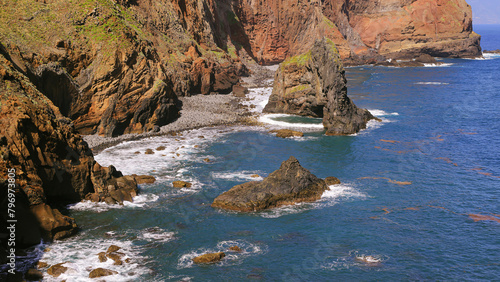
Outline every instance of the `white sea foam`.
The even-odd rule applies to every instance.
[[[379,267],[383,265],[383,263],[389,259],[387,256],[378,254],[372,251],[362,251],[354,250],[350,251],[348,255],[342,257],[338,257],[330,262],[323,264],[322,268],[335,271],[348,269],[353,268]]]
[[[496,59],[500,58],[500,54],[492,53],[482,53],[482,55],[481,57],[473,58],[465,58],[463,59],[470,60],[489,60]]]
[[[399,116],[399,113],[395,112],[390,113],[382,110],[374,109],[368,109],[370,113],[379,118],[380,118],[381,121],[373,120],[373,119],[367,122],[366,129],[364,129],[357,133],[351,134],[348,136],[353,136],[364,135],[374,129],[379,128],[383,125],[387,123],[393,122],[393,120],[387,118],[387,117],[392,116]]]
[[[258,174],[260,173],[256,171],[237,171],[235,172],[212,172],[212,177],[222,179],[237,180],[241,180],[258,181],[263,180],[263,177]],[[252,177],[255,175],[259,175],[258,177]]]
[[[174,189],[165,189],[161,191],[162,195],[166,195],[190,194],[198,192],[204,186],[195,175],[192,174],[189,168],[195,165],[206,165],[208,166],[217,161],[217,157],[209,154],[205,153],[204,148],[214,142],[225,142],[220,138],[229,133],[234,132],[235,128],[217,127],[186,131],[180,136],[161,136],[134,141],[125,142],[116,146],[111,147],[98,154],[95,158],[101,165],[106,166],[113,164],[124,174],[146,174],[155,176],[156,180],[155,184],[150,186],[146,185],[142,187],[140,196],[151,188],[157,189],[159,185],[171,187],[173,181],[179,180],[186,181],[192,184],[190,188]],[[107,210],[109,207],[101,205],[86,203],[86,205],[81,204],[75,207],[77,209],[86,209],[93,208],[97,211]],[[126,203],[125,207],[139,207],[145,205],[140,201],[134,200],[134,203]],[[155,154],[145,154],[146,149],[152,149]],[[156,199],[148,199],[153,202]],[[138,151],[141,154],[134,154]],[[204,161],[208,158],[209,162]]]
[[[261,122],[269,124],[275,126],[280,127],[291,128],[312,129],[318,131],[320,131],[324,129],[324,127],[322,123],[294,123],[283,121],[274,120],[277,118],[290,117],[295,117],[294,115],[282,114],[266,114],[261,116],[257,119]],[[316,120],[320,120],[322,119],[318,119]]]
[[[333,200],[340,199],[346,200],[353,199],[366,199],[367,195],[355,189],[355,188],[348,185],[342,184],[339,184],[335,185],[330,185],[329,188],[331,190],[326,190],[322,195],[321,199],[335,199]]]
[[[226,256],[219,262],[214,265],[221,266],[234,265],[243,263],[244,258],[249,256],[261,254],[265,253],[267,250],[267,246],[264,245],[251,243],[245,240],[229,240],[220,242],[213,248],[201,248],[182,255],[179,259],[177,267],[179,269],[193,267],[193,258],[207,253],[211,253],[224,252]],[[234,246],[238,246],[241,250],[241,252],[233,251],[229,250],[229,248]]]
[[[424,67],[448,67],[453,65],[453,63],[424,63]]]
[[[329,186],[330,190],[326,190],[322,195],[321,199],[315,202],[309,203],[298,203],[293,205],[289,205],[262,212],[259,215],[266,218],[275,218],[280,217],[284,215],[294,214],[299,213],[303,211],[313,209],[322,208],[335,205],[343,201],[356,200],[365,200],[368,196],[354,188],[351,184],[339,184]]]
[[[242,101],[241,104],[249,106],[253,105],[256,107],[248,109],[252,112],[258,113],[262,113],[262,112],[264,108],[267,104],[270,96],[272,92],[272,87],[263,87],[261,88],[256,88],[250,89],[248,94],[246,96],[247,100]]]
[[[128,141],[106,149],[94,157],[101,165],[106,166],[113,165],[124,174],[142,174],[157,175],[159,171],[176,172],[183,166],[179,167],[180,162],[202,162],[207,156],[212,162],[215,157],[202,154],[204,146],[217,140],[222,136],[231,131],[214,128],[206,128],[183,132],[183,136],[160,136],[134,141]],[[155,154],[145,154],[147,149],[152,149]],[[156,150],[161,146],[166,148],[162,150]],[[161,175],[159,175],[159,181],[161,181]],[[139,155],[134,153],[139,151]]]
[[[422,85],[449,85],[449,83],[439,82],[417,82],[413,84]]]
[[[167,242],[171,241],[175,239],[175,232],[169,232],[164,230],[164,229],[157,227],[151,227],[153,228],[148,228],[141,231],[140,236],[139,234],[138,239],[147,241],[152,242]]]
[[[57,242],[57,244],[50,245],[50,251],[45,253],[41,260],[51,265],[66,262],[63,266],[68,267],[67,271],[56,278],[46,273],[44,275],[44,281],[94,281],[88,277],[91,270],[101,267],[118,272],[118,274],[106,276],[105,281],[136,281],[141,280],[141,276],[152,271],[144,266],[144,258],[139,255],[140,250],[132,245],[131,241],[121,241],[113,239],[84,239],[82,235],[66,240]],[[105,262],[99,262],[98,253],[106,251],[110,245],[115,245],[121,248],[119,252],[123,253],[122,261],[130,259],[129,263],[124,262],[122,265],[113,265],[114,261],[109,259]]]
[[[397,116],[400,114],[396,112],[389,113],[385,111],[376,109],[368,109],[369,112],[373,115],[377,117],[393,116]]]
[[[500,54],[492,53],[483,53],[483,59],[486,60],[496,59],[500,58]]]
[[[68,209],[75,211],[93,211],[98,213],[107,211],[111,209],[136,208],[140,208],[145,206],[146,204],[157,201],[159,198],[159,196],[152,194],[141,194],[133,198],[133,202],[124,201],[123,204],[124,205],[114,204],[111,205],[103,202],[98,202],[98,203],[85,200],[75,204],[69,205]]]

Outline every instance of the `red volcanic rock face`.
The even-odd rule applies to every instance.
[[[347,36],[356,54],[361,55],[369,51],[388,57],[397,58],[411,58],[423,53],[429,54],[433,56],[450,57],[471,57],[480,55],[479,36],[472,32],[472,16],[471,7],[463,0],[384,0],[380,1],[362,0],[344,1],[343,5],[336,1],[330,0],[326,5],[332,10],[324,12],[331,17],[335,17],[332,21],[343,26],[343,31]],[[342,17],[341,9],[348,11],[348,17]]]
[[[248,38],[251,55],[256,61],[262,64],[275,64],[281,62],[288,57],[294,56],[305,52],[311,48],[315,40],[325,36],[333,40],[337,45],[343,57],[348,57],[350,51],[346,41],[334,23],[324,16],[322,12],[321,1],[315,0],[311,1],[297,0],[275,0],[265,1],[243,0],[239,4],[236,10],[241,23]]]

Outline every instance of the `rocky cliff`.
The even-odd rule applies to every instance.
[[[471,7],[463,0],[336,0],[314,1],[293,0],[243,1],[238,1],[236,12],[244,28],[249,47],[249,52],[259,63],[270,64],[281,62],[286,58],[303,53],[311,48],[314,41],[325,36],[329,38],[337,44],[341,56],[345,63],[354,64],[370,63],[391,58],[411,59],[423,53],[440,57],[473,57],[482,55],[479,43],[480,37],[472,31]]]
[[[123,176],[112,167],[105,168],[96,163],[89,148],[76,131],[71,120],[61,114],[58,108],[47,97],[42,94],[23,72],[22,67],[16,63],[4,47],[0,44],[0,183],[2,194],[1,202],[6,201],[8,172],[14,170],[12,177],[15,181],[17,232],[18,247],[39,243],[42,237],[48,240],[64,238],[74,233],[77,227],[73,219],[63,215],[56,209],[50,207],[79,201],[91,193],[97,193],[96,201],[117,202],[124,196],[132,197],[138,189],[134,178]],[[2,219],[7,219],[6,208],[1,213]],[[32,228],[38,225],[40,229]]]
[[[481,55],[481,49],[479,45],[480,37],[472,31],[472,14],[471,7],[463,0],[382,0],[378,1],[370,0],[326,0],[323,9],[324,14],[336,24],[347,39],[355,55],[362,58],[371,57],[375,54],[381,55],[387,58],[413,58],[423,53],[439,57],[473,57]]]
[[[177,96],[200,93],[208,95],[212,92],[229,93],[242,75],[247,73],[245,66],[240,62],[234,45],[229,45],[219,31],[225,30],[226,15],[217,15],[224,12],[214,1],[121,1],[115,2],[107,0],[70,2],[66,1],[32,1],[3,2],[0,11],[0,39],[30,79],[44,95],[51,99],[64,115],[72,119],[78,131],[85,134],[97,133],[106,136],[114,136],[126,133],[138,133],[155,129],[176,119],[179,111]]]
[[[105,0],[65,1],[61,0],[39,1],[2,1],[0,12],[0,39],[29,78],[60,110],[62,114],[74,121],[76,129],[82,133],[109,136],[153,130],[176,119],[179,113],[178,96],[197,94],[229,93],[242,75],[249,74],[245,64],[274,64],[309,50],[316,39],[327,37],[336,43],[342,60],[350,64],[382,61],[388,58],[412,58],[424,52],[434,56],[463,57],[480,55],[479,36],[473,33],[470,8],[464,0],[312,0],[269,0],[265,1],[237,0],[157,0],[121,1]]]
[[[280,64],[275,76],[273,91],[263,112],[272,113],[283,113],[313,117],[323,117],[323,124],[327,135],[338,135],[353,134],[366,127],[367,122],[374,118],[367,110],[357,108],[347,95],[347,89],[345,73],[339,54],[335,45],[331,40],[324,38],[315,42],[311,50],[303,54],[292,57]]]

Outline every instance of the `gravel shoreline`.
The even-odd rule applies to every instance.
[[[182,104],[182,108],[180,112],[180,116],[176,121],[161,127],[159,131],[155,132],[147,132],[139,134],[126,134],[115,137],[104,137],[97,135],[86,135],[82,136],[94,153],[94,154],[125,141],[137,140],[149,137],[171,134],[182,131],[212,126],[223,125],[232,125],[244,122],[250,114],[246,107],[240,104],[240,98],[235,97],[231,94],[227,95],[215,94],[217,95],[197,95],[190,97],[179,97]]]
[[[229,94],[225,95],[219,94],[213,95],[196,95],[189,97],[178,97],[182,104],[180,116],[176,121],[161,127],[159,131],[155,132],[147,132],[139,134],[126,134],[115,137],[104,137],[97,135],[82,135],[95,155],[106,148],[128,141],[137,140],[150,137],[172,134],[178,132],[206,127],[222,125],[249,124],[256,124],[250,118],[253,114],[247,106],[240,104],[246,98],[239,98]],[[272,82],[277,66],[249,66],[253,75],[242,79],[242,85],[246,87],[251,88],[266,86],[271,86]]]

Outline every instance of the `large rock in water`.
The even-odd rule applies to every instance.
[[[328,190],[324,180],[318,178],[306,169],[301,166],[296,158],[292,156],[282,163],[279,169],[272,173],[262,181],[253,181],[237,185],[217,197],[214,201],[211,206],[217,208],[247,212],[267,209],[300,202],[311,202],[319,199],[325,190]]]
[[[353,134],[366,127],[368,121],[375,118],[369,111],[357,108],[347,95],[345,72],[335,45],[331,40],[324,38],[317,41],[309,52],[291,58],[281,64],[275,76],[273,91],[263,112],[272,113],[283,113],[314,117],[322,117],[327,135],[340,135]]]

